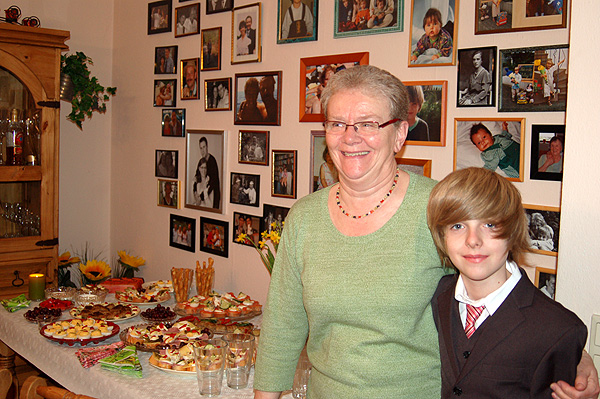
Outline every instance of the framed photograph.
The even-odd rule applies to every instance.
[[[178,46],[167,46],[163,47],[155,47],[155,55],[154,74],[176,74],[177,58]]]
[[[427,177],[431,177],[431,170],[432,160],[420,159],[403,158],[397,155],[396,157],[396,161],[400,168],[406,171],[409,171],[419,175]]]
[[[172,214],[170,216],[170,221],[169,240],[170,246],[191,252],[195,252],[196,244],[196,219],[181,216]]]
[[[199,89],[198,85],[199,77],[199,58],[192,58],[190,59],[182,59],[181,62],[180,73],[181,95],[181,99],[184,100],[199,99]]]
[[[344,69],[352,67],[356,65],[367,65],[369,62],[369,52],[355,53],[304,58],[300,58],[300,122],[323,122],[324,119],[321,107],[320,96],[330,77],[335,73]]]
[[[247,174],[243,173],[236,173],[232,172],[231,175],[230,202],[233,204],[237,204],[258,207],[260,202],[260,175]]]
[[[470,166],[487,168],[507,178],[511,181],[523,181],[524,175],[525,125],[525,118],[490,118],[486,119],[470,118],[455,118],[455,137],[454,170],[462,169]]]
[[[215,27],[217,28],[203,29],[201,32],[202,51],[201,64],[201,71],[221,70],[221,58],[222,36],[222,27]]]
[[[234,0],[206,0],[206,14],[212,14],[229,11],[233,10],[233,6]]]
[[[199,17],[200,13],[199,11],[200,3],[196,3],[185,6],[179,7],[175,9],[175,19],[177,22],[175,34],[175,37],[180,37],[192,35],[199,34]]]
[[[568,45],[548,46],[500,50],[500,65],[499,112],[522,112],[565,111],[568,87]]]
[[[156,150],[155,159],[155,176],[158,177],[177,179],[178,177],[178,151],[174,150]]]
[[[162,109],[162,136],[173,137],[185,137],[185,109]]]
[[[272,153],[271,194],[273,197],[296,198],[297,186],[297,150],[273,150]]]
[[[531,247],[532,251],[538,253],[546,255],[557,256],[558,250],[560,223],[560,208],[556,207],[523,204],[527,217],[529,225],[529,232],[531,243]]]
[[[411,23],[409,57],[409,67],[452,65],[456,64],[456,46],[458,30],[458,16],[459,0],[412,0],[411,13]]]
[[[175,209],[179,209],[180,187],[179,181],[167,180],[162,179],[158,179],[158,201],[157,205],[160,206],[167,207]]]
[[[275,223],[282,229],[283,227],[283,223],[290,209],[290,208],[272,205],[264,204],[263,207],[263,215],[261,219],[261,226],[260,231],[263,232],[265,231],[270,232],[273,230],[272,224]]]
[[[281,125],[281,103],[282,71],[274,71],[271,72],[235,74],[235,107],[234,124],[239,125]]]
[[[232,14],[232,23],[231,64],[236,64],[254,62],[261,62],[261,3],[257,2],[243,6],[235,7]]]
[[[260,229],[261,217],[237,212],[233,212],[233,223],[232,225],[234,229],[233,242],[242,245],[254,247],[252,243],[258,244],[261,238]],[[237,241],[237,238],[242,234],[246,234],[246,240],[242,241]]]
[[[509,1],[487,0],[477,0],[475,6],[475,34],[484,34],[532,30],[565,28],[567,21],[567,11],[569,8],[569,0],[555,0],[551,1],[535,0],[521,0]]]
[[[496,59],[497,47],[483,47],[481,48],[475,48],[458,50],[457,97],[456,103],[458,107],[490,107],[495,106],[496,90],[496,80],[494,71],[496,70]]]
[[[171,32],[172,28],[172,5],[171,0],[150,2],[148,5],[148,35],[167,32]]]
[[[177,79],[165,79],[163,80],[154,80],[154,107],[176,107],[176,99]]]
[[[530,178],[536,180],[547,180],[562,181],[565,134],[565,125],[532,125],[531,152]]]
[[[556,279],[556,270],[546,268],[536,267],[535,286],[539,289],[546,295],[550,298],[554,300],[555,299]]]
[[[277,0],[278,12],[278,28],[277,43],[280,44],[309,41],[317,41],[318,15],[318,0]]]
[[[269,131],[259,131],[239,130],[238,151],[238,162],[246,164],[268,165],[269,143]]]
[[[407,86],[409,97],[409,109],[408,116],[409,130],[405,144],[406,145],[445,146],[446,140],[446,120],[447,98],[447,81],[419,81],[415,82],[402,82]]]
[[[335,11],[334,38],[339,38],[363,35],[397,32],[403,31],[404,9],[404,0],[385,0],[373,1],[363,0],[358,2],[358,9],[354,9],[353,1],[349,0],[335,0]]]
[[[325,130],[313,130],[311,133],[311,160],[310,183],[309,192],[311,193],[317,191],[335,183],[338,182],[338,171],[333,163],[325,141]]]
[[[221,78],[219,79],[205,79],[204,83],[205,97],[205,111],[222,111],[231,110],[231,86],[232,78]]]
[[[201,217],[200,220],[200,249],[201,251],[227,258],[229,245],[228,241],[229,233],[229,223],[223,221]]]
[[[186,151],[187,157],[186,162],[185,207],[223,214],[223,195],[222,186],[224,179],[225,132],[217,130],[188,130],[187,134]]]

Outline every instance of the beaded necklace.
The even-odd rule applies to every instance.
[[[339,183],[336,193],[336,202],[339,208],[343,214],[354,219],[360,219],[366,217],[370,215],[380,208],[385,201],[390,197],[397,184],[400,169],[397,167],[394,180],[392,185],[390,189],[387,193],[379,202],[375,207],[366,213],[361,215],[351,215],[342,207],[340,199],[340,188]]]

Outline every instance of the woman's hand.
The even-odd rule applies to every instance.
[[[557,399],[597,399],[600,392],[600,388],[597,371],[589,354],[585,351],[583,351],[582,357],[577,369],[577,376],[573,387],[564,381],[560,381],[551,384],[550,388],[554,391],[552,394],[552,398]]]
[[[546,172],[547,169],[552,165],[559,162],[561,160],[561,156],[559,154],[559,157],[554,157],[552,153],[549,151],[545,154],[546,156],[546,160],[544,164],[539,168],[538,169],[539,172]]]

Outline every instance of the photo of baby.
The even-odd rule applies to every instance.
[[[453,65],[455,62],[455,49],[453,44],[456,40],[456,30],[454,26],[455,8],[454,0],[433,0],[413,1],[412,8],[411,45],[409,59],[409,66],[440,65]]]

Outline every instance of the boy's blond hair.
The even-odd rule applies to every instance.
[[[527,217],[523,208],[521,196],[517,188],[504,178],[494,172],[484,168],[471,167],[453,172],[436,185],[431,193],[427,209],[427,222],[439,255],[444,265],[454,267],[447,252],[445,236],[448,227],[456,223],[472,220],[480,220],[497,225],[497,238],[506,239],[509,252],[508,259],[514,261],[520,265],[524,265],[524,254],[530,251],[530,246]]]

